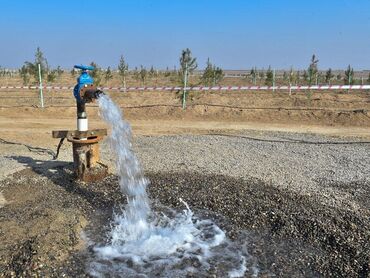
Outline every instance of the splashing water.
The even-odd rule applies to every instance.
[[[116,156],[116,166],[121,190],[127,197],[127,205],[122,213],[116,215],[109,236],[110,240],[108,245],[95,247],[95,259],[90,265],[90,274],[96,277],[129,277],[146,276],[176,277],[190,275],[202,276],[211,273],[220,273],[224,276],[235,277],[243,276],[247,269],[245,254],[240,248],[227,239],[224,232],[215,224],[209,220],[198,219],[184,201],[180,199],[185,208],[181,214],[168,208],[163,209],[167,212],[159,214],[151,210],[149,201],[146,191],[149,182],[144,176],[137,158],[131,149],[131,129],[129,123],[123,120],[120,108],[106,95],[102,95],[98,100],[102,119],[112,126],[112,133],[110,137],[111,147]]]

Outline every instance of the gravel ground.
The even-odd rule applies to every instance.
[[[177,198],[181,197],[187,201],[198,215],[205,215],[217,221],[232,239],[242,243],[248,242],[248,251],[251,256],[248,263],[248,269],[258,268],[262,277],[274,275],[281,277],[368,277],[370,270],[370,202],[370,144],[358,143],[355,138],[332,138],[315,135],[268,132],[247,132],[238,135],[160,136],[156,137],[140,136],[134,138],[133,147],[138,155],[152,183],[149,188],[150,198],[170,207],[183,209]],[[4,195],[0,200],[5,206],[0,213],[0,221],[10,231],[14,231],[14,221],[29,226],[40,215],[40,221],[48,222],[47,215],[40,212],[48,208],[50,217],[56,212],[63,221],[57,225],[74,227],[77,218],[86,219],[90,224],[98,210],[104,220],[110,218],[113,205],[124,200],[118,190],[116,177],[112,176],[99,183],[82,186],[75,183],[71,177],[71,168],[63,161],[71,161],[70,145],[64,144],[59,162],[50,161],[49,150],[31,149],[18,145],[0,144],[0,164],[3,176],[0,180],[0,192],[4,189]],[[9,258],[9,248],[4,249],[3,257],[11,262],[4,265],[4,269],[11,271],[16,266],[20,272],[25,271],[22,267],[25,256],[30,267],[39,245],[43,248],[37,252],[47,258],[52,250],[48,246],[53,240],[41,244],[45,236],[34,227],[32,242],[19,240],[14,250],[22,250]],[[51,258],[45,259],[53,268],[41,270],[46,276],[50,273],[84,276],[84,258],[72,251],[71,259],[58,268]],[[104,141],[101,158],[114,170],[114,158]],[[13,201],[6,205],[6,197],[21,195],[25,205]],[[31,166],[33,172],[20,172],[9,178],[4,177],[27,166]],[[72,246],[77,243],[68,239],[61,233],[60,237]],[[0,235],[7,239],[9,246],[13,244],[6,232]],[[49,197],[44,199],[40,190],[44,190]],[[18,190],[13,192],[11,186],[13,182]],[[35,198],[31,204],[28,198],[33,194]],[[23,187],[28,189],[27,195],[22,193]],[[20,208],[30,213],[19,213]],[[19,238],[29,238],[19,233]],[[68,217],[74,211],[74,219]]]
[[[346,206],[351,209],[359,209],[358,205],[352,200],[352,196],[345,193],[335,187],[323,187],[322,184],[348,183],[360,181],[366,183],[370,183],[370,141],[366,144],[355,143],[351,144],[344,144],[348,142],[357,142],[361,139],[326,137],[317,135],[271,132],[249,132],[235,136],[230,135],[222,136],[209,135],[189,136],[168,136],[150,137],[142,136],[134,138],[134,148],[145,170],[149,172],[192,172],[204,174],[221,174],[237,178],[257,178],[278,188],[296,192],[305,195],[316,195],[324,204]],[[114,169],[114,158],[105,144],[102,157],[111,157],[107,162]],[[320,144],[312,144],[316,141]]]

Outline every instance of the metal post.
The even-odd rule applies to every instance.
[[[348,84],[350,87],[352,82],[352,77],[351,70],[349,69]],[[348,89],[347,91],[349,94],[350,90],[350,89]]]
[[[258,68],[254,67],[253,83],[255,85],[256,85],[256,81],[257,69]]]
[[[39,80],[39,86],[40,98],[41,108],[44,108],[43,90],[42,79],[41,72],[41,68],[40,64],[38,64],[38,68]]]
[[[272,81],[273,88],[273,92],[275,92],[275,68],[273,71],[273,83]]]
[[[186,89],[187,85],[188,71],[188,66],[186,61],[185,66],[185,72],[184,81],[183,96],[183,100],[182,107],[185,111],[186,107]]]

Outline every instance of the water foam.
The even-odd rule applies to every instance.
[[[129,124],[123,120],[120,108],[107,96],[103,95],[98,99],[102,119],[112,126],[112,133],[110,137],[111,148],[116,154],[116,166],[121,190],[127,197],[127,204],[122,212],[115,215],[111,230],[108,236],[109,240],[106,245],[94,247],[95,257],[90,266],[90,274],[97,277],[121,277],[139,276],[149,277],[158,275],[162,277],[184,276],[191,274],[204,275],[210,272],[222,273],[231,277],[243,276],[246,270],[245,257],[239,247],[227,239],[224,232],[212,221],[197,218],[183,199],[184,210],[179,213],[167,207],[160,213],[151,210],[150,203],[146,191],[149,182],[144,176],[137,158],[131,148],[131,129]]]

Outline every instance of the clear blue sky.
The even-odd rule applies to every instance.
[[[356,69],[370,69],[370,0],[185,0],[85,0],[0,0],[0,67],[19,67],[27,60],[33,60],[36,47],[40,46],[51,65],[69,68],[74,64],[94,61],[105,67],[109,65],[116,67],[121,53],[125,56],[131,68],[142,65],[163,68],[177,66],[179,54],[183,48],[189,47],[202,68],[209,56],[212,62],[226,69],[249,69],[253,66],[268,68],[268,64],[275,68],[305,68],[309,62],[310,56],[314,53],[319,57],[319,68],[343,68],[350,64]]]

